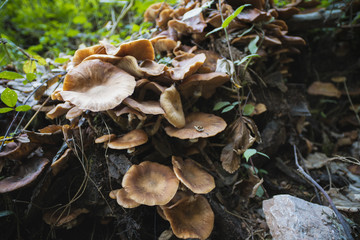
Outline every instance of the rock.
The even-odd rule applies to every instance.
[[[267,224],[268,224],[273,239],[280,240],[308,240],[312,239],[321,240],[328,240],[332,239],[336,240],[341,239],[347,239],[342,225],[338,221],[333,210],[328,207],[308,202],[290,195],[276,195],[271,199],[263,201],[263,208]]]

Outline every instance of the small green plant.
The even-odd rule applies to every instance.
[[[213,109],[215,111],[222,109],[221,113],[229,112],[230,111],[236,107],[239,103],[238,101],[231,103],[227,101],[221,101],[216,103]],[[254,112],[255,108],[252,104],[245,104],[245,105],[243,108],[243,113],[241,113],[245,116],[249,116]]]
[[[263,153],[258,151],[255,149],[250,148],[246,150],[243,154],[243,156],[246,160],[247,163],[251,157],[256,154],[259,154],[269,159],[271,158],[267,155]]]
[[[214,33],[227,28],[232,20],[236,17],[242,12],[245,7],[251,6],[251,4],[244,4],[236,9],[232,14],[225,19],[220,27],[216,28],[208,33],[207,32],[206,37],[213,33]]]
[[[9,88],[6,88],[1,94],[1,100],[7,107],[0,108],[0,113],[6,113],[14,110],[18,112],[22,112],[30,110],[32,108],[28,105],[22,105],[15,107],[16,104],[18,99],[17,93]]]

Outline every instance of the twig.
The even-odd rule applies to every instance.
[[[113,25],[110,32],[107,37],[111,36],[114,32],[116,28],[120,21],[124,18],[126,14],[130,9],[133,6],[134,0],[131,0],[128,5],[124,8],[123,9],[118,17],[116,21]]]
[[[348,240],[352,240],[354,239],[351,234],[351,230],[349,226],[346,222],[341,214],[337,209],[335,205],[330,197],[322,187],[309,175],[305,172],[303,168],[299,165],[297,155],[297,149],[295,144],[293,145],[294,151],[295,163],[298,168],[298,171],[308,180],[321,191],[329,203],[331,207],[335,213],[340,223],[343,227],[347,238]]]

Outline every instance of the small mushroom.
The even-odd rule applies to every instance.
[[[205,239],[209,237],[213,229],[214,223],[214,214],[206,198],[200,195],[196,195],[190,197],[184,201],[181,201],[176,205],[170,208],[165,207],[161,206],[161,207],[166,218],[170,223],[172,229],[175,235],[179,238],[187,239],[190,238],[194,238]]]
[[[199,112],[195,112],[189,114],[186,118],[186,123],[184,127],[180,129],[170,126],[166,127],[165,130],[168,135],[172,137],[176,137],[182,139],[190,139],[205,138],[209,137],[214,136],[225,129],[227,125],[225,121],[221,117],[211,114]]]
[[[124,176],[122,181],[122,185],[128,195],[128,197],[141,204],[150,206],[159,205],[165,205],[173,198],[176,193],[178,188],[179,182],[172,170],[168,167],[164,165],[158,163],[146,161],[137,165],[133,165]]]
[[[100,137],[95,139],[95,143],[105,143],[113,140],[117,137],[116,136],[115,134],[108,134],[104,135]]]
[[[208,173],[197,163],[191,159],[184,160],[180,157],[173,156],[172,159],[173,169],[175,174],[182,183],[193,192],[199,194],[205,194],[211,192],[215,187],[215,182],[213,177]]]
[[[142,204],[138,203],[132,199],[128,197],[128,195],[124,188],[120,189],[119,189],[111,191],[109,195],[111,198],[116,199],[118,204],[123,207],[128,208],[135,208],[141,205]]]
[[[163,109],[160,105],[159,101],[143,101],[139,102],[131,98],[127,98],[122,102],[129,107],[134,109],[142,113],[147,114],[156,115],[165,114],[164,110]]]
[[[165,113],[165,117],[169,122],[171,124],[175,127],[177,128],[181,128],[185,126],[185,118],[182,106],[180,95],[173,84],[172,86],[168,88],[161,94],[160,99],[160,104],[163,109],[164,109]]]
[[[109,148],[114,149],[121,150],[133,148],[137,146],[141,145],[147,142],[148,141],[148,137],[144,130],[140,129],[135,129],[124,135],[109,142],[108,145]]]
[[[106,41],[101,41],[101,44],[105,47],[107,55],[112,55],[122,57],[127,56],[129,55],[134,57],[138,60],[148,60],[146,59],[153,60],[155,59],[154,49],[151,43],[148,39],[139,39],[137,40],[132,41],[124,43],[123,43],[117,48],[109,43],[105,42]]]
[[[61,103],[55,106],[55,108],[54,108],[47,113],[46,116],[51,119],[54,119],[65,114],[66,113],[72,108],[73,108],[73,104],[72,106],[69,102],[64,102],[66,103]]]
[[[99,45],[93,45],[95,46],[88,47],[81,49],[77,50],[75,53],[72,61],[74,65],[74,67],[81,63],[85,58],[94,54],[106,54],[105,49],[103,46]]]
[[[181,55],[174,58],[172,63],[174,67],[175,68],[170,68],[167,70],[170,75],[171,79],[176,80],[182,80],[187,77],[192,75],[193,74],[202,66],[206,59],[206,58],[205,54],[193,54],[188,53]]]

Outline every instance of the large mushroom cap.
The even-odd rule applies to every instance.
[[[176,137],[182,139],[186,139],[205,138],[209,137],[214,136],[225,129],[227,125],[225,121],[221,117],[211,114],[199,112],[195,112],[189,114],[186,118],[186,123],[184,127],[180,129],[170,126],[166,127],[165,130],[168,135],[172,137]]]
[[[83,62],[70,71],[66,76],[64,81],[63,90],[60,94],[64,100],[69,102],[77,106],[81,109],[87,110],[88,109],[95,112],[108,110],[113,108],[120,104],[124,99],[133,93],[136,83],[135,78],[124,71],[116,67],[109,63],[103,62],[99,60],[90,60]]]
[[[200,194],[205,194],[211,191],[215,188],[215,183],[214,178],[201,167],[201,166],[191,159],[184,160],[180,157],[173,156],[172,159],[173,169],[175,174],[181,182],[193,192]]]
[[[184,201],[179,202],[177,205],[170,208],[164,207],[162,208],[167,220],[170,222],[172,230],[177,237],[185,239],[190,238],[196,238],[205,239],[209,237],[212,231],[214,223],[214,214],[206,198],[200,195],[196,195],[191,197]]]
[[[124,176],[122,183],[123,187],[128,194],[128,197],[139,203],[151,206],[158,205],[165,205],[173,198],[177,191],[179,182],[172,170],[168,167],[164,165],[158,163],[146,161],[138,165],[133,165]]]
[[[168,88],[161,94],[160,99],[160,104],[163,109],[165,112],[165,117],[169,122],[171,124],[175,127],[177,128],[181,128],[185,126],[185,118],[182,106],[180,95],[176,89],[174,85],[172,85],[172,86]]]
[[[140,129],[135,129],[126,134],[119,138],[112,140],[108,143],[108,147],[112,149],[115,149],[120,150],[132,148],[143,144],[147,142],[148,141],[148,137],[144,130]]]

